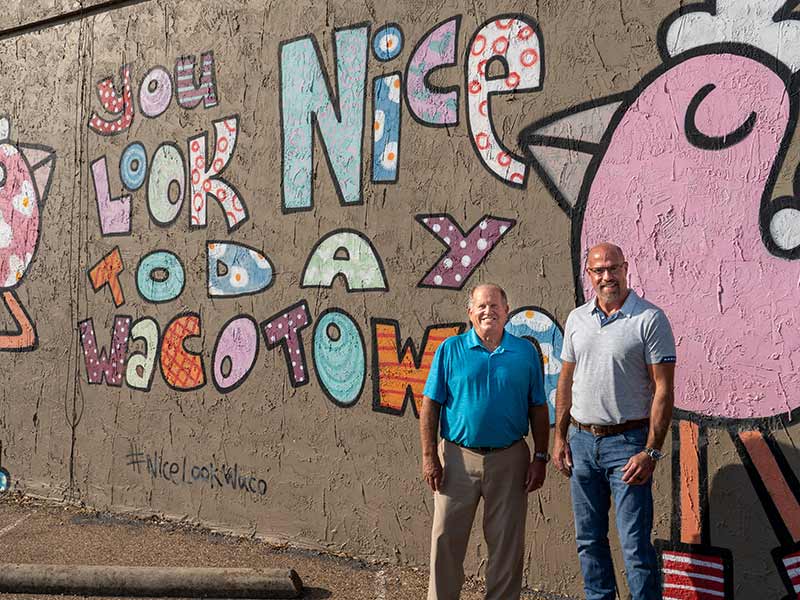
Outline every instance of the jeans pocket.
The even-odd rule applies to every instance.
[[[649,429],[645,427],[646,428],[639,428],[626,431],[621,434],[626,443],[637,447],[641,450],[645,447],[649,431]]]

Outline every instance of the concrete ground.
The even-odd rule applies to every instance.
[[[260,541],[220,535],[198,527],[155,519],[142,520],[33,499],[18,494],[0,493],[0,563],[21,563],[179,567],[293,568],[301,577],[305,590],[304,599],[337,598],[343,600],[422,600],[426,596],[427,571],[423,569],[366,563],[352,559],[269,545]],[[76,600],[84,596],[55,596],[0,593],[0,600]],[[480,582],[467,581],[461,600],[481,600],[483,596]],[[523,595],[524,600],[545,600],[546,596],[527,591]]]

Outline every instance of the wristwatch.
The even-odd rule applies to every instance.
[[[654,461],[656,462],[665,457],[663,453],[657,449],[648,447],[645,447],[643,451]]]
[[[533,456],[533,460],[548,463],[551,457],[549,453],[545,452],[535,452]]]

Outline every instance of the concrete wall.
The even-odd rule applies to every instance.
[[[678,409],[666,459],[656,474],[658,536],[671,584],[718,587],[728,598],[779,597],[788,592],[800,540],[800,463],[793,420],[798,403],[800,207],[794,194],[800,25],[782,1],[730,0],[685,7],[665,1],[387,3],[147,1],[113,3],[17,2],[0,33],[0,214],[0,282],[4,282],[0,350],[0,463],[18,489],[107,508],[180,515],[212,525],[359,556],[425,565],[433,500],[420,479],[416,408],[432,353],[441,340],[466,327],[465,289],[487,279],[505,285],[515,312],[509,328],[538,344],[551,400],[559,370],[561,325],[588,285],[579,272],[581,251],[597,240],[613,239],[627,251],[632,285],[669,312],[678,339]],[[526,584],[555,594],[578,596],[580,588],[567,481],[554,473],[532,499],[528,522]],[[481,574],[487,551],[476,529],[468,558],[469,572]],[[706,562],[719,581],[683,577]]]

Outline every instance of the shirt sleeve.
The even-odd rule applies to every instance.
[[[649,364],[676,363],[676,348],[673,333],[669,322],[663,311],[657,310],[645,333],[645,362]]]
[[[572,330],[573,313],[571,312],[568,316],[565,324],[563,338],[562,348],[560,357],[562,361],[574,363],[576,362],[571,336]]]
[[[539,406],[546,403],[546,397],[544,389],[544,375],[542,369],[539,353],[535,350],[531,343],[531,375],[529,385],[529,393],[528,402],[529,406]]]
[[[447,398],[446,377],[444,361],[447,339],[437,349],[434,355],[423,392],[423,394],[432,400],[440,404],[444,404]]]

